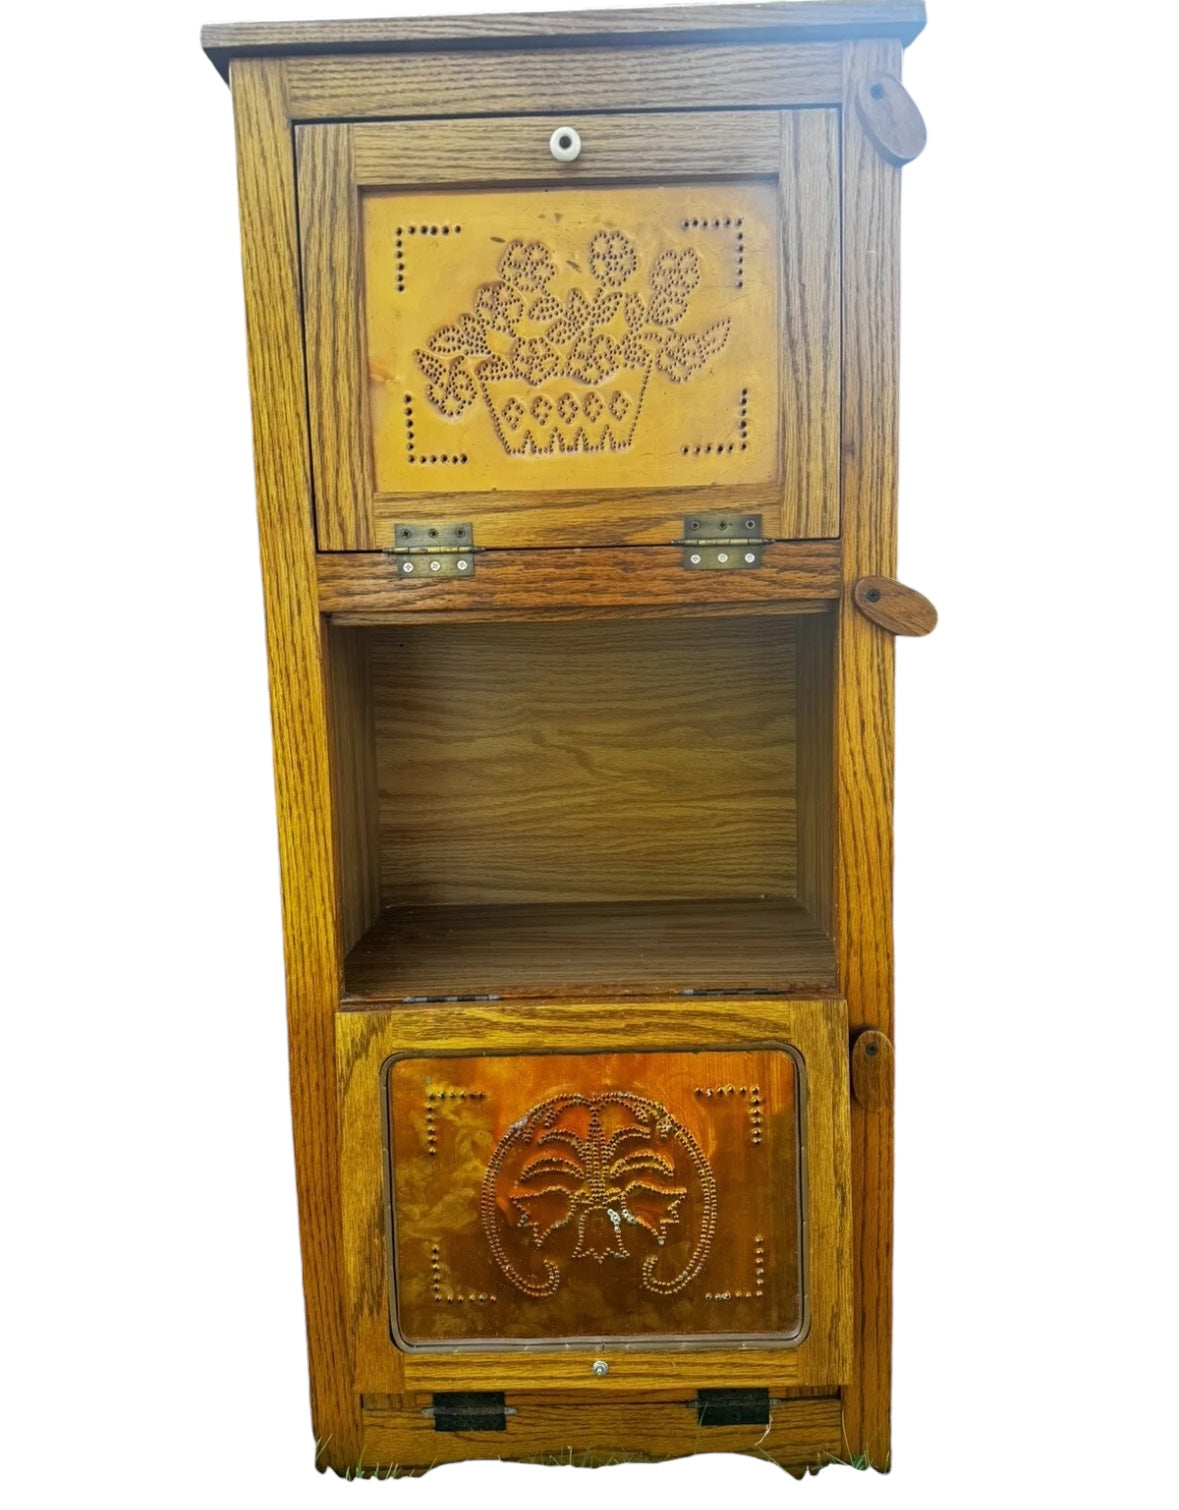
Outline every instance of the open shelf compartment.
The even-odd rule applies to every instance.
[[[736,992],[813,996],[836,991],[831,931],[831,758],[833,615],[818,612],[726,618],[327,628],[332,698],[336,827],[346,954],[343,1001],[345,1007],[452,998],[657,997]]]

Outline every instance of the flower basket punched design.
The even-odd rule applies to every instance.
[[[365,349],[374,491],[391,509],[427,493],[495,495],[495,527],[505,543],[525,529],[532,543],[623,543],[626,521],[649,512],[651,495],[718,484],[762,490],[761,504],[778,498],[785,451],[780,419],[782,295],[798,278],[783,266],[779,196],[773,183],[719,182],[690,184],[580,184],[552,188],[472,187],[436,193],[377,191],[361,195]],[[668,498],[670,518],[685,512]]]
[[[569,289],[562,300],[551,289],[559,274],[552,249],[541,240],[512,240],[499,258],[498,278],[475,289],[471,308],[435,331],[426,348],[413,353],[426,384],[426,398],[440,416],[455,421],[476,403],[485,404],[502,447],[509,456],[542,456],[628,450],[634,439],[651,381],[682,385],[702,373],[728,342],[731,321],[727,316],[695,328],[688,321],[693,294],[701,281],[700,259],[693,248],[663,251],[651,264],[644,282],[636,242],[622,230],[599,230],[586,250],[590,279]]]

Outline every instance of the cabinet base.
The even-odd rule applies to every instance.
[[[586,1402],[567,1397],[557,1400],[524,1395],[509,1395],[505,1429],[482,1431],[437,1431],[428,1398],[364,1397],[361,1414],[363,1449],[356,1467],[337,1469],[344,1476],[394,1477],[419,1474],[442,1464],[474,1459],[536,1462],[564,1466],[600,1467],[630,1461],[657,1461],[707,1452],[747,1452],[774,1462],[798,1477],[845,1458],[840,1400],[837,1396],[782,1399],[772,1402],[769,1424],[700,1426],[694,1400]]]

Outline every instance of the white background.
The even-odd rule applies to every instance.
[[[469,1464],[396,1485],[350,1485],[312,1472],[286,1081],[278,892],[229,96],[197,46],[200,21],[353,14],[331,0],[250,0],[237,18],[185,0],[147,3],[10,8],[4,23],[4,359],[5,871],[3,975],[3,1461],[0,1488],[12,1506],[518,1503],[536,1492],[575,1509],[802,1497],[819,1505],[1161,1504],[1174,1470],[1174,760],[1175,478],[1174,28],[1171,6],[931,0],[932,24],[907,55],[907,80],[930,125],[930,148],[905,173],[901,576],[937,601],[942,623],[931,640],[899,644],[897,817],[898,1095],[894,1470],[888,1479],[835,1468],[798,1486],[764,1461],[720,1457],[599,1472]]]

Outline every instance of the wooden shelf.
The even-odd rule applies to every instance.
[[[683,993],[755,991],[785,996],[827,995],[837,991],[832,942],[803,907],[793,900],[702,900],[632,903],[414,906],[388,908],[346,957],[343,1007],[358,1010],[374,1004],[449,997],[664,997]]]

